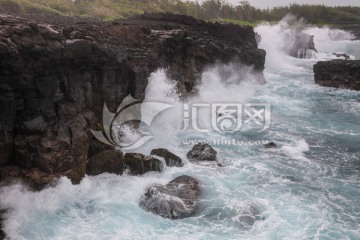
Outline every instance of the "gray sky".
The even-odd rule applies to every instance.
[[[360,6],[360,0],[248,0],[248,2],[252,5],[256,7],[263,8],[278,6],[281,5],[279,6],[289,5],[290,3],[309,4],[323,4],[331,6],[337,6],[341,5],[346,6],[350,5],[355,6]],[[229,2],[234,4],[238,4],[241,0],[226,0]]]

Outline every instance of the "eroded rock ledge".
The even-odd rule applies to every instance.
[[[99,154],[110,149],[93,138],[89,130],[99,128],[104,101],[113,113],[122,100],[129,94],[140,100],[144,99],[144,93],[150,73],[159,68],[166,68],[170,77],[178,82],[179,91],[183,96],[192,90],[202,70],[208,65],[217,62],[225,63],[235,60],[246,65],[253,66],[253,70],[262,80],[265,58],[265,51],[257,48],[253,28],[230,25],[211,24],[188,17],[170,14],[145,14],[136,19],[107,22],[101,22],[71,18],[50,16],[28,16],[29,19],[0,15],[0,166],[15,165],[23,169],[21,174],[31,178],[41,179],[45,181],[55,175],[66,175],[75,183],[79,182],[86,172],[88,159],[92,160],[92,169],[98,167],[96,160],[113,153]]]
[[[321,61],[315,64],[314,67],[315,79],[315,83],[323,86],[341,88],[356,90],[360,91],[360,60],[333,60],[331,61]]]

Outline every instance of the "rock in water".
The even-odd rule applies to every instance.
[[[331,53],[334,55],[338,58],[344,58],[342,59],[349,60],[350,58],[350,56],[346,54],[342,53]]]
[[[253,203],[246,203],[239,211],[239,221],[243,228],[250,228],[254,225],[256,221],[262,220],[260,211],[257,208]]]
[[[212,148],[209,144],[203,143],[199,143],[195,145],[194,145],[192,149],[187,153],[187,158],[188,156],[189,160],[206,161],[216,161],[217,151]]]
[[[96,175],[107,172],[110,173],[121,174],[123,173],[124,165],[124,159],[123,154],[121,151],[117,150],[113,149],[115,150],[106,150],[90,158],[87,167],[87,173],[90,175]]]
[[[5,210],[0,209],[0,238],[1,240],[6,239],[6,235],[4,231],[3,230],[3,222],[4,220],[3,215],[5,214]]]
[[[277,148],[277,144],[273,143],[275,142],[271,142],[266,144],[263,146],[266,148]]]
[[[200,190],[198,185],[198,181],[194,178],[189,176],[183,175],[173,180],[166,185],[157,185],[150,187],[140,200],[139,206],[145,210],[153,213],[162,217],[172,219],[179,219],[193,216],[196,212],[198,205],[198,199],[200,194]]]
[[[314,65],[313,69],[314,71],[315,83],[323,86],[341,88],[349,89],[354,90],[360,90],[360,60],[334,60],[330,61],[320,61]]]
[[[153,155],[159,156],[164,158],[167,166],[171,167],[175,166],[177,167],[181,167],[184,165],[180,157],[177,156],[166,149],[160,148],[158,149],[153,149],[150,154]]]
[[[163,170],[163,166],[160,160],[155,158],[151,156],[146,156],[142,154],[138,153],[126,153],[125,156],[125,167],[129,169],[131,174],[134,175],[141,175],[150,171],[155,171],[160,172]]]

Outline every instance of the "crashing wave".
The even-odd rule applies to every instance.
[[[297,58],[304,59],[315,59],[317,58],[317,54],[316,51],[315,51],[311,49],[307,49],[301,48],[302,49],[298,49],[297,54]]]

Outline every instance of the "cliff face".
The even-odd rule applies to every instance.
[[[315,64],[314,67],[315,79],[315,83],[323,86],[340,88],[344,88],[354,90],[360,90],[360,60],[334,60],[330,61],[321,61]]]
[[[107,148],[92,138],[89,129],[96,129],[100,121],[104,101],[112,112],[120,103],[129,93],[139,100],[143,100],[149,74],[159,68],[167,68],[169,76],[178,82],[179,91],[184,95],[191,91],[204,67],[218,61],[224,63],[235,60],[247,65],[253,66],[253,70],[259,77],[259,81],[263,81],[263,72],[265,59],[265,51],[257,48],[253,28],[230,25],[211,24],[188,17],[169,14],[147,14],[135,19],[110,22],[99,22],[88,20],[50,16],[44,17],[34,16],[29,19],[0,15],[0,166],[11,164],[22,168],[22,175],[44,182],[56,175],[65,175],[78,183],[84,175],[88,158]]]

